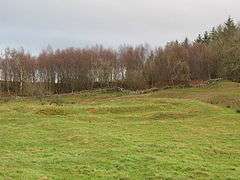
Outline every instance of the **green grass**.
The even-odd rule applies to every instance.
[[[225,82],[209,87],[203,88],[175,89],[165,90],[143,95],[136,95],[96,91],[56,97],[50,97],[40,101],[36,99],[21,98],[0,102],[0,179],[240,179],[240,114],[235,110],[239,108],[240,88],[239,84]]]

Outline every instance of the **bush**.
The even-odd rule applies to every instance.
[[[11,97],[9,96],[5,96],[7,97],[0,97],[0,103],[6,103],[10,101],[11,99]]]
[[[148,89],[141,91],[140,90],[140,94],[146,94],[158,91],[159,89],[155,87],[154,88]]]

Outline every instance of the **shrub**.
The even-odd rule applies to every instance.
[[[0,103],[6,103],[10,101],[11,99],[11,97],[9,96],[5,96],[7,97],[0,97]]]

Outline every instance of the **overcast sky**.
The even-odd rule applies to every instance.
[[[13,47],[18,47],[22,46],[28,49],[32,52],[37,52],[49,44],[56,48],[75,47],[79,47],[101,43],[107,46],[111,46],[116,47],[121,44],[126,43],[135,44],[144,43],[148,43],[153,46],[159,45],[163,45],[168,41],[177,39],[181,41],[185,37],[193,38],[203,31],[212,29],[211,27],[219,24],[226,20],[227,17],[231,15],[236,21],[240,21],[240,0],[0,0],[0,46],[4,47],[8,46]]]

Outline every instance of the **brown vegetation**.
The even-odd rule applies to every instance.
[[[202,38],[201,34],[194,42],[189,42],[187,38],[184,42],[173,41],[169,43],[163,48],[150,49],[148,45],[130,46],[121,46],[118,50],[114,49],[97,46],[90,48],[71,48],[60,50],[54,50],[50,47],[43,51],[35,58],[23,50],[5,49],[0,62],[0,93],[11,94],[36,96],[53,93],[66,93],[97,88],[121,88],[135,90],[140,90],[157,87],[181,85],[188,86],[197,82],[202,83],[210,79],[222,78],[233,81],[240,82],[240,28],[230,17],[225,24],[213,29],[211,32],[206,32]]]

